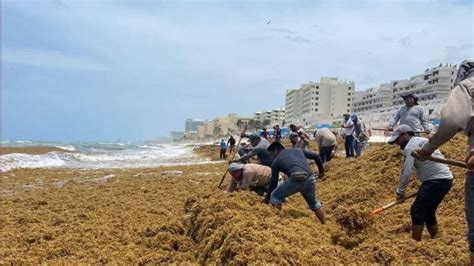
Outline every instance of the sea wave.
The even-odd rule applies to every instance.
[[[17,153],[1,155],[1,171],[4,172],[19,168],[50,168],[54,167],[75,168],[126,168],[151,167],[169,165],[182,165],[208,163],[208,161],[198,157],[192,152],[192,147],[185,145],[157,144],[142,144],[120,149],[105,147],[101,144],[92,145],[91,144],[74,146],[70,145],[56,145],[54,146],[68,151],[61,152],[55,151],[40,155],[33,155]]]

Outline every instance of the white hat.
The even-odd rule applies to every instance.
[[[413,132],[413,130],[410,126],[403,124],[395,128],[395,129],[392,134],[389,140],[388,141],[389,144],[394,144],[400,135],[407,132]]]
[[[235,172],[244,168],[244,164],[238,163],[231,163],[228,168],[229,172]]]

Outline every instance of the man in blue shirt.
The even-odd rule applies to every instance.
[[[225,159],[226,157],[226,150],[227,146],[225,140],[223,139],[221,139],[220,146],[220,159]]]
[[[324,174],[324,170],[320,156],[316,153],[300,149],[285,149],[279,142],[274,142],[267,148],[274,160],[271,166],[272,174],[267,195],[266,196],[265,202],[270,203],[275,207],[280,209],[284,199],[289,196],[299,192],[301,193],[310,208],[322,224],[325,224],[325,215],[322,209],[321,203],[318,201],[315,189],[315,177],[309,164],[306,159],[312,159],[316,162],[319,172],[321,178]],[[279,172],[285,173],[289,178],[277,187],[278,183]]]

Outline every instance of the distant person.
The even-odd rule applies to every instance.
[[[364,126],[359,119],[357,115],[358,114],[351,114],[351,119],[354,125],[353,135],[354,139],[353,146],[355,152],[355,156],[356,158],[361,156],[363,149],[367,143],[368,139],[369,139],[366,133],[365,132],[365,128]]]
[[[234,139],[232,135],[231,135],[227,142],[227,144],[229,147],[229,154],[232,154],[234,152],[236,140]]]
[[[305,132],[303,127],[301,126],[297,126],[293,124],[289,124],[291,125],[289,126],[291,131],[297,133],[299,137],[303,139],[305,142],[309,144],[310,138],[310,136]]]
[[[271,177],[268,191],[264,202],[269,203],[280,210],[285,198],[297,193],[301,193],[308,205],[322,224],[325,224],[325,215],[322,209],[321,203],[318,201],[315,186],[315,177],[309,164],[307,159],[314,159],[318,167],[320,177],[324,176],[324,170],[322,162],[318,154],[300,149],[285,149],[281,143],[273,142],[268,148],[274,160],[271,166]],[[279,185],[278,184],[279,172],[283,172],[289,178]]]
[[[414,131],[420,132],[423,131],[429,132],[430,128],[426,115],[423,108],[418,105],[418,97],[412,93],[400,96],[405,100],[405,106],[400,107],[394,115],[390,119],[388,128],[392,131],[399,121],[401,126],[403,124],[410,126]]]
[[[337,143],[336,135],[328,128],[326,127],[320,127],[315,131],[314,135],[316,143],[319,149],[319,154],[323,163],[328,162],[331,160],[332,156],[332,152],[335,147]]]
[[[422,155],[429,156],[440,146],[452,139],[459,131],[463,131],[468,137],[468,146],[466,160],[468,170],[466,174],[465,189],[465,214],[468,227],[468,240],[470,252],[470,263],[474,266],[474,59],[462,61],[458,71],[456,80],[454,83],[455,88],[451,92],[446,104],[441,111],[441,117],[439,127],[435,134],[430,138],[429,142],[424,144],[422,148],[416,151]]]
[[[305,150],[308,149],[308,145],[307,144],[303,139],[303,138],[299,136],[296,132],[291,132],[289,135],[289,139],[292,145],[292,148],[297,148]]]
[[[266,128],[261,129],[264,130],[260,133],[260,137],[265,138],[267,141],[269,137],[269,134],[266,129]]]
[[[452,186],[452,182],[453,176],[448,167],[444,164],[428,160],[420,160],[415,158],[411,154],[417,147],[421,147],[428,142],[428,139],[415,136],[413,130],[407,125],[400,125],[394,131],[391,137],[388,141],[389,144],[398,144],[403,151],[404,161],[399,184],[396,190],[397,200],[404,200],[406,196],[405,191],[410,181],[412,169],[415,168],[417,177],[422,183],[418,190],[416,198],[410,210],[412,222],[412,238],[417,241],[422,241],[422,234],[425,224],[431,237],[434,238],[438,233],[438,229],[436,215],[436,211],[439,205]],[[444,158],[438,149],[434,153],[434,157]]]
[[[270,154],[267,150],[270,144],[269,143],[266,139],[260,137],[259,135],[255,134],[250,135],[242,134],[242,137],[248,137],[251,143],[250,144],[252,148],[248,152],[248,153],[236,160],[231,161],[232,164],[232,162],[239,163],[243,163],[245,162],[254,156],[257,156],[261,165],[271,166],[271,164],[273,160]]]
[[[344,119],[342,133],[343,136],[345,141],[345,146],[346,158],[349,158],[354,157],[354,151],[353,146],[354,138],[352,134],[354,129],[354,124],[352,120],[350,119],[350,115],[348,114],[344,114]]]
[[[282,138],[281,130],[279,125],[278,124],[273,127],[274,131],[274,136],[275,142],[280,142]]]
[[[225,139],[221,139],[220,146],[220,159],[225,159],[226,157],[226,150],[227,146],[225,141],[223,140]]]
[[[271,174],[271,168],[267,166],[250,163],[248,164],[235,163],[231,163],[228,168],[230,175],[231,173],[232,178],[227,191],[232,192],[237,189],[244,190],[250,190],[255,192],[261,196],[268,190],[268,185],[270,180]]]

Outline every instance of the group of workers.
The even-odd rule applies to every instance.
[[[418,106],[418,97],[413,94],[402,95],[405,103],[390,120],[388,130],[393,131],[388,143],[399,145],[403,153],[404,159],[398,187],[396,189],[396,200],[401,203],[406,197],[405,192],[410,180],[413,167],[421,183],[414,202],[411,207],[410,212],[412,223],[412,238],[420,242],[425,225],[432,239],[438,234],[436,211],[445,196],[451,189],[453,176],[449,168],[444,164],[412,156],[413,151],[422,156],[444,157],[437,148],[449,140],[458,132],[463,130],[468,137],[468,149],[466,160],[468,169],[465,187],[465,210],[468,227],[468,236],[471,264],[474,264],[474,121],[474,60],[466,60],[460,66],[454,88],[441,112],[441,120],[438,130],[428,138],[421,137],[420,133],[429,133],[430,129],[423,109]],[[291,125],[289,138],[294,148],[287,149],[280,143],[281,137],[270,144],[267,138],[254,134],[248,136],[243,133],[242,137],[248,137],[252,148],[245,153],[244,149],[239,150],[240,158],[229,162],[228,170],[233,177],[227,191],[232,192],[238,187],[243,190],[250,189],[265,197],[264,202],[280,209],[286,198],[296,193],[301,193],[309,207],[321,223],[325,223],[325,215],[316,193],[315,178],[307,159],[313,160],[317,165],[320,177],[324,176],[325,171],[323,164],[331,159],[331,152],[336,144],[336,136],[327,128],[318,129],[314,135],[319,148],[319,154],[308,150],[309,136],[302,127]],[[357,116],[345,115],[343,127],[345,138],[346,157],[360,156],[360,151],[355,147],[355,154],[351,152],[355,141],[364,131],[361,127]],[[258,156],[259,164],[247,163],[254,156]],[[280,178],[282,172],[286,178]]]

